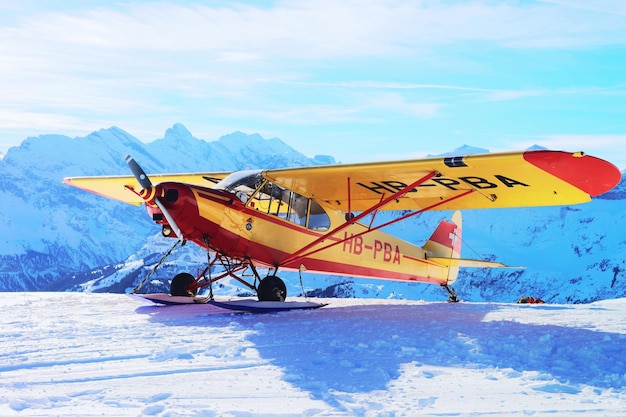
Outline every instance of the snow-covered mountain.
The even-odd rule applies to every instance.
[[[160,237],[159,228],[151,222],[143,209],[107,200],[61,184],[61,179],[66,176],[127,174],[124,155],[132,154],[148,172],[223,171],[251,168],[313,165],[335,162],[330,156],[306,157],[279,140],[237,132],[210,142],[196,138],[182,125],[176,124],[166,132],[164,137],[147,144],[116,127],[104,129],[82,138],[48,135],[26,139],[19,147],[11,148],[0,162],[0,222],[5,227],[0,242],[0,289],[6,291],[51,289],[56,290],[125,292],[135,287],[173,242]],[[464,257],[496,259],[509,265],[522,266],[526,269],[464,270],[454,286],[462,299],[478,301],[513,301],[526,294],[557,302],[581,302],[626,296],[626,239],[622,232],[626,214],[626,186],[623,180],[618,187],[588,204],[566,207],[488,210],[469,210],[464,212]],[[446,295],[437,286],[303,274],[305,290],[312,295],[427,299],[442,300]],[[205,267],[206,253],[191,244],[177,250],[143,287],[143,291],[167,291],[167,280],[180,271],[195,273]],[[440,219],[451,216],[449,212],[430,212],[390,226],[387,231],[415,243],[423,243]],[[292,295],[302,292],[298,274],[282,273]],[[244,291],[227,281],[215,291],[233,294]],[[486,149],[465,146],[449,154],[483,153]],[[398,213],[383,212],[377,216],[377,221],[385,221]]]
[[[27,138],[19,147],[11,148],[0,162],[0,224],[4,225],[0,239],[0,289],[7,291],[36,290],[52,286],[60,279],[80,272],[123,261],[141,248],[157,230],[143,209],[107,200],[60,183],[67,176],[128,174],[129,170],[124,160],[125,154],[132,154],[148,172],[227,171],[251,168],[312,165],[327,162],[329,157],[321,156],[317,159],[307,158],[278,139],[265,140],[260,135],[248,135],[238,132],[222,137],[218,141],[210,142],[194,138],[184,126],[176,124],[161,138],[147,145],[118,127],[100,130],[80,139],[57,135],[45,135]]]

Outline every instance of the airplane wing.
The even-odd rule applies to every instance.
[[[498,153],[401,161],[319,166],[288,169],[269,170],[262,172],[265,178],[281,186],[340,210],[358,212],[371,208],[384,198],[390,196],[427,175],[436,172],[436,176],[419,185],[389,204],[383,206],[380,210],[421,210],[437,204],[436,210],[564,205],[588,202],[591,197],[604,193],[614,187],[621,180],[621,174],[617,167],[604,160],[584,154],[545,150],[533,150],[520,152]],[[473,191],[457,199],[451,199],[469,190]]]
[[[63,179],[63,183],[109,198],[138,206],[145,201],[135,193],[140,191],[141,187],[133,175],[127,176],[70,177]],[[193,173],[171,174],[150,174],[149,176],[155,184],[163,182],[178,182],[207,187],[211,187],[216,183],[227,176],[230,172],[220,172],[218,173]]]

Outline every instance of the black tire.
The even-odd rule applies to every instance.
[[[263,278],[259,284],[257,290],[258,301],[284,301],[287,296],[287,290],[284,282],[279,277],[275,276],[268,276]]]
[[[188,273],[179,273],[172,279],[170,287],[170,294],[173,296],[195,296],[197,292],[197,288],[193,291],[188,291],[187,288],[189,285],[195,281],[195,277]]]

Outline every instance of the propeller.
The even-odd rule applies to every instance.
[[[130,155],[126,155],[125,160],[136,179],[143,190],[153,188],[152,183],[146,173]],[[165,217],[168,223],[179,239],[184,241],[182,232],[173,218],[161,200],[159,196],[155,196],[154,201]]]
[[[144,189],[152,187],[152,184],[146,173],[144,171],[134,159],[128,154],[125,158],[126,162],[131,170],[131,171],[139,183],[142,188]]]

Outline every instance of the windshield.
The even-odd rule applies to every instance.
[[[214,186],[214,189],[220,189],[234,193],[245,202],[252,194],[256,190],[261,186],[264,181],[260,170],[248,170],[244,171],[238,171],[232,173],[223,179]]]

